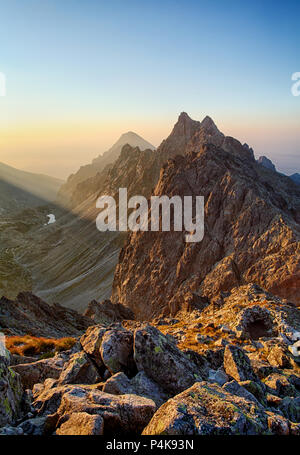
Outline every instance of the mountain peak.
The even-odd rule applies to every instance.
[[[209,130],[213,133],[215,133],[219,132],[219,130],[216,125],[212,118],[207,115],[203,120],[202,119],[201,125],[204,129]]]
[[[118,149],[124,145],[128,144],[134,147],[138,146],[141,150],[150,149],[154,151],[155,147],[136,133],[132,131],[128,131],[128,132],[122,134],[116,143],[113,145],[109,151],[114,150],[112,149],[118,148]]]
[[[200,127],[201,123],[190,118],[186,112],[181,112],[176,123],[173,128],[173,129],[168,138],[163,141],[159,147],[158,150],[161,156],[166,160],[170,158],[179,154],[183,154],[186,146],[189,141]]]
[[[181,112],[178,118],[178,122],[183,121],[193,121],[187,113],[183,111],[184,112]]]
[[[127,132],[122,134],[121,137],[121,138],[128,137],[139,137],[140,139],[140,136],[134,132],[132,131],[127,131]]]
[[[184,138],[185,140],[189,140],[195,132],[200,127],[201,123],[198,121],[194,120],[185,112],[181,112],[175,125],[168,139],[167,140],[172,137],[179,138]]]

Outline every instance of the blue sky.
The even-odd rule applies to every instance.
[[[250,144],[258,155],[265,154],[272,158],[280,170],[289,173],[300,171],[300,97],[291,96],[291,75],[300,69],[300,1],[289,1],[277,3],[263,0],[250,2],[232,1],[156,1],[36,0],[0,0],[0,71],[7,75],[7,96],[0,99],[0,161],[30,170],[46,172],[64,177],[106,149],[125,131],[134,130],[156,145],[168,134],[181,110],[187,111],[193,118],[200,119],[207,114],[213,117],[222,131]]]

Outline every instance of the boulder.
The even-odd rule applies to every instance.
[[[3,436],[19,436],[24,434],[22,428],[9,426],[7,424],[7,426],[0,428],[0,435]]]
[[[268,431],[267,415],[261,406],[257,406],[256,403],[230,393],[216,384],[212,384],[205,382],[197,382],[190,388],[176,396],[160,407],[144,430],[142,435],[232,435],[236,434],[255,435],[262,434]]]
[[[168,398],[159,385],[149,378],[146,375],[142,370],[135,377],[130,380],[123,372],[118,373],[108,379],[103,388],[103,391],[107,393],[119,395],[128,394],[132,394],[142,396],[151,399],[155,402],[158,407],[164,403]]]
[[[21,424],[17,427],[22,429],[24,434],[29,435],[38,436],[42,436],[47,434],[46,427],[47,418],[45,417],[35,417],[37,418],[28,419],[21,423]]]
[[[214,382],[221,386],[223,386],[229,379],[226,373],[221,369],[216,370],[210,369],[209,372],[208,382]]]
[[[291,397],[286,397],[282,399],[282,400],[278,407],[278,408],[286,418],[295,423],[300,423],[300,397],[293,398]]]
[[[243,349],[237,346],[233,345],[227,345],[225,349],[224,356],[224,368],[226,373],[237,381],[241,381],[250,380],[259,381],[253,370],[250,362],[249,358]]]
[[[217,370],[222,367],[223,369],[224,355],[224,351],[225,351],[224,347],[219,349],[219,347],[216,349],[210,349],[206,350],[205,354],[205,358],[208,363],[211,367],[212,369]]]
[[[104,423],[103,418],[98,415],[91,415],[85,412],[73,412],[75,413],[64,415],[63,417],[59,422],[58,427],[56,431],[56,435],[103,435]]]
[[[244,339],[250,338],[256,340],[262,337],[267,337],[272,335],[273,331],[273,321],[272,316],[269,310],[259,305],[254,305],[242,311],[238,318],[235,329],[238,337]]]
[[[266,393],[266,401],[268,406],[276,408],[279,406],[282,401],[282,398],[281,398],[276,395],[270,394],[271,393]]]
[[[9,353],[4,350],[3,351],[4,356],[0,355],[0,427],[11,424],[17,419],[21,416],[21,404],[22,400],[23,390],[20,377],[9,365]]]
[[[296,374],[292,373],[288,376],[289,381],[299,392],[300,390],[300,375],[295,371]]]
[[[73,354],[70,360],[65,365],[59,377],[59,384],[94,384],[101,381],[101,377],[98,372],[95,366],[88,357],[84,351]]]
[[[157,329],[149,325],[136,330],[134,340],[134,358],[139,371],[144,371],[148,377],[159,384],[167,392],[174,395],[188,388],[195,382],[201,380],[200,372],[194,363],[172,343]]]
[[[248,357],[249,357],[251,365],[252,368],[256,376],[260,379],[262,379],[273,373],[279,372],[278,368],[270,365],[269,363],[262,360],[258,357],[257,353],[249,353]]]
[[[16,354],[11,354],[11,365],[16,365],[20,364],[33,363],[37,361],[37,358],[35,357],[24,356]]]
[[[285,397],[288,396],[292,397],[297,395],[297,392],[295,388],[284,375],[275,373],[274,373],[265,378],[263,382],[267,387],[269,393],[277,395],[281,397]]]
[[[32,394],[33,402],[33,400],[43,392],[57,386],[58,384],[58,380],[51,378],[49,378],[45,380],[44,383],[38,383],[34,385],[32,391],[29,389]]]
[[[281,415],[275,414],[269,411],[267,411],[268,419],[268,427],[272,434],[277,435],[289,435],[290,433],[290,428],[289,421]]]
[[[158,407],[162,405],[169,397],[163,390],[161,386],[156,382],[147,376],[144,371],[140,371],[136,376],[131,379],[131,385],[133,389],[133,393],[137,395],[145,397],[151,399],[156,403]]]
[[[106,382],[103,387],[103,392],[104,392],[115,395],[119,395],[128,394],[132,393],[131,382],[129,378],[123,372],[119,372],[110,377]]]
[[[33,406],[39,417],[40,416],[47,416],[56,413],[56,412],[60,405],[62,397],[65,393],[69,391],[73,388],[78,386],[66,384],[68,385],[59,385],[50,389],[46,388],[42,388],[34,393],[34,397]]]
[[[140,433],[149,422],[153,415],[156,409],[156,405],[152,400],[142,397],[130,394],[117,396],[113,395],[97,390],[89,390],[83,387],[73,387],[70,391],[65,393],[62,397],[61,404],[57,412],[59,416],[81,412],[87,413],[91,415],[97,415],[102,417],[104,422],[104,434],[127,433]]]
[[[107,329],[99,325],[89,327],[85,333],[84,333],[80,339],[81,346],[85,353],[91,357],[96,363],[100,368],[103,367],[103,364],[100,352],[100,348],[103,337]]]
[[[266,399],[265,388],[263,384],[264,383],[249,380],[245,381],[239,382],[239,384],[243,387],[249,392],[256,397],[259,402],[264,406],[267,404]]]
[[[104,364],[110,372],[112,374],[114,374],[122,371],[129,377],[136,373],[136,368],[133,357],[133,333],[120,327],[109,330],[103,335],[101,346],[101,357]]]
[[[280,368],[289,368],[291,365],[289,357],[285,351],[281,346],[274,346],[271,350],[267,358],[268,361],[272,366]]]
[[[197,352],[190,349],[185,349],[180,352],[183,352],[196,366],[199,371],[201,377],[206,380],[208,379],[209,373],[211,367],[205,356],[200,354]],[[222,365],[223,361],[223,359],[221,363]]]
[[[36,383],[42,383],[45,379],[49,378],[58,379],[62,371],[62,366],[63,364],[60,358],[53,357],[48,359],[41,360],[31,363],[27,363],[15,365],[11,368],[20,375],[23,385],[25,389],[32,389]]]
[[[260,402],[257,400],[255,396],[239,383],[237,381],[233,380],[223,385],[223,389],[227,391],[228,392],[240,397],[244,398],[249,401],[253,401],[257,406],[261,406]]]

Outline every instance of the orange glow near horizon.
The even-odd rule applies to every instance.
[[[0,127],[0,162],[10,165],[19,169],[46,174],[65,179],[83,165],[90,163],[95,157],[109,149],[118,139],[120,135],[130,130],[135,132],[157,147],[170,133],[176,120],[174,116],[169,118],[160,116],[154,120],[149,118],[101,119],[97,123],[95,120],[50,122],[36,122],[30,121],[26,124],[13,124]],[[299,141],[299,129],[298,120],[291,121],[291,119],[273,118],[268,121],[262,118],[224,117],[221,123],[211,114],[220,130],[225,134],[239,139],[242,143],[246,142],[254,149],[256,156],[264,154],[273,159],[280,169],[280,163],[276,163],[276,159],[287,153],[285,143],[297,154],[296,145]],[[194,119],[201,120],[205,115],[190,115]],[[263,150],[273,150],[272,154]]]

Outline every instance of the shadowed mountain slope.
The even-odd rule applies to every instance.
[[[7,220],[2,229],[2,236],[6,235],[6,245],[13,248],[14,263],[20,264],[24,273],[28,274],[26,290],[31,290],[37,295],[50,303],[59,302],[63,305],[68,306],[80,311],[84,311],[91,299],[102,300],[110,297],[114,271],[118,260],[119,252],[127,234],[116,232],[99,232],[96,227],[96,218],[99,212],[96,206],[96,201],[99,195],[110,194],[117,198],[119,187],[127,187],[129,197],[134,194],[143,194],[148,197],[157,182],[159,174],[159,167],[151,150],[141,151],[126,144],[123,148],[121,155],[108,171],[100,174],[99,179],[95,181],[94,186],[86,185],[86,192],[78,195],[84,199],[72,212],[62,209],[58,206],[53,206],[51,210],[56,216],[56,223],[49,225],[42,219],[18,239],[17,245],[14,239],[14,232],[16,228],[17,220]],[[23,288],[16,285],[16,278],[10,285],[11,293],[4,295],[14,298]],[[23,279],[20,286],[25,284]]]
[[[40,174],[36,174],[19,170],[0,162],[0,213],[10,213],[26,207],[35,207],[56,199],[58,191],[63,182],[62,180]]]

